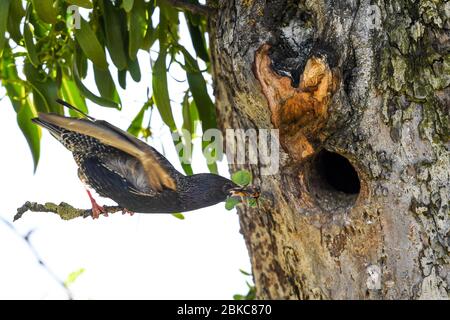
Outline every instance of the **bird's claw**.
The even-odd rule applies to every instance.
[[[92,196],[91,192],[88,190],[86,190],[92,205],[92,215],[93,219],[98,219],[100,215],[101,214],[102,214],[106,217],[108,217],[108,214],[106,209],[102,206],[98,204]]]
[[[132,216],[136,213],[125,208],[124,209],[123,207],[122,212],[123,215],[128,214],[131,216]]]
[[[106,217],[108,217],[108,213],[107,212],[103,206],[96,204],[98,203],[93,203],[92,208],[92,218],[94,219],[98,219],[100,215],[101,214],[102,214]]]

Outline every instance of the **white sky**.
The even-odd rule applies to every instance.
[[[71,287],[75,298],[82,299],[231,299],[235,293],[245,294],[248,290],[245,281],[250,279],[240,273],[239,269],[250,270],[249,258],[243,238],[239,231],[239,221],[235,211],[226,211],[223,203],[185,214],[186,220],[179,220],[170,215],[156,214],[136,214],[132,217],[116,214],[96,220],[79,218],[71,221],[62,221],[57,215],[50,213],[29,213],[13,224],[23,234],[34,228],[32,243],[51,269],[63,280],[72,272],[80,268],[86,270]],[[90,204],[82,183],[78,180],[76,166],[70,153],[45,131],[42,138],[40,163],[37,172],[33,174],[32,158],[25,140],[16,123],[14,111],[8,99],[0,100],[0,176],[3,184],[0,190],[0,216],[12,221],[16,209],[26,201],[47,202],[67,202],[79,208],[89,208]],[[0,221],[0,299],[24,298],[29,299],[66,299],[65,293],[37,262],[25,243]],[[142,77],[141,84],[135,84],[128,75],[126,92],[119,91],[123,104],[123,111],[112,110],[89,103],[91,114],[126,129],[146,99],[146,89],[151,83],[151,71],[147,53],[140,53]],[[150,143],[160,151],[162,143],[168,158],[176,167],[180,168],[168,131],[157,129],[162,127],[159,115],[155,112],[152,119],[152,126],[156,128],[154,141]],[[169,75],[169,85],[175,116],[179,118],[179,103],[185,85],[172,80]],[[208,172],[204,161],[198,151],[194,156],[194,172]],[[220,175],[229,176],[227,165],[224,161],[219,164]],[[184,79],[180,69],[171,74],[177,79]],[[94,88],[92,77],[86,81],[90,88]],[[100,198],[99,203],[113,203]],[[185,33],[184,27],[181,32],[182,38]],[[5,93],[0,89],[0,97]]]

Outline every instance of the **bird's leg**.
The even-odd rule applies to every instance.
[[[130,214],[128,215],[132,216],[136,213],[125,208],[122,208],[122,212],[123,216],[125,214]]]
[[[99,218],[100,214],[105,214],[103,215],[108,216],[107,212],[104,208],[104,207],[98,204],[91,194],[91,193],[87,188],[86,190],[92,205],[92,215],[93,219],[95,219]]]

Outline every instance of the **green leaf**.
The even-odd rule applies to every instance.
[[[160,47],[167,47],[171,43],[178,43],[178,27],[179,23],[178,14],[178,10],[169,4],[165,1],[158,1],[159,8],[160,12],[160,16],[158,32],[158,38],[160,43]]]
[[[183,129],[184,129],[188,130],[192,137],[195,134],[196,130],[196,123],[199,119],[198,112],[195,102],[195,101],[192,100],[190,104],[188,98],[187,94],[186,94],[183,100],[182,105],[183,125]]]
[[[192,165],[188,163],[182,162],[180,162],[184,172],[185,172],[186,175],[193,175],[193,172]]]
[[[131,60],[136,60],[138,51],[141,47],[145,37],[147,27],[145,1],[143,0],[136,0],[133,7],[131,11],[128,15],[129,35],[129,56]]]
[[[148,3],[146,3],[146,10],[148,19],[147,22],[147,26],[145,36],[141,45],[141,49],[148,52],[151,47],[157,38],[158,38],[159,33],[156,29],[159,27],[153,28],[152,20],[152,16],[155,8],[153,3],[155,2],[151,1]]]
[[[89,0],[65,0],[67,3],[75,5],[88,9],[92,9],[93,7],[92,2]]]
[[[1,58],[2,54],[5,44],[5,34],[7,26],[9,9],[11,0],[4,0],[0,1],[0,56]]]
[[[127,76],[126,78],[127,72],[127,70],[118,70],[118,81],[121,88],[125,90],[126,88],[126,82]]]
[[[192,151],[193,147],[192,140],[193,131],[195,126],[192,120],[191,115],[191,105],[188,98],[188,92],[186,92],[182,102],[183,129],[182,133],[183,137],[180,136],[179,141],[174,141],[175,145],[178,145],[178,142],[182,144],[183,148],[179,148],[178,155],[181,165],[186,175],[193,175],[193,170],[191,164],[192,157],[191,159],[192,154],[189,154],[189,158],[184,154],[184,150],[187,149]],[[195,108],[195,105],[192,106]]]
[[[250,285],[247,281],[247,285],[249,289],[248,293],[245,295],[243,295],[237,294],[232,297],[236,300],[255,300],[256,298],[256,289],[254,285]]]
[[[23,102],[17,115],[17,121],[20,128],[26,139],[33,157],[34,167],[34,171],[36,171],[40,155],[40,147],[41,129],[30,120],[37,116],[28,98]]]
[[[87,75],[88,67],[88,61],[86,57],[82,51],[80,50],[74,56],[74,62],[77,66],[77,70],[80,78],[83,79],[85,79]]]
[[[197,62],[189,53],[184,47],[181,47],[181,52],[183,53],[185,60],[185,67],[189,86],[193,97],[198,107],[199,117],[202,122],[202,126],[203,132],[211,128],[217,128],[216,118],[215,107],[207,91],[207,87],[206,82],[203,77],[199,69]]]
[[[70,79],[67,75],[63,75],[60,89],[63,99],[67,102],[74,106],[75,106],[83,112],[87,114],[88,110],[85,98],[81,95],[74,81]],[[75,117],[79,117],[80,115],[79,113],[69,108],[69,114]]]
[[[23,85],[23,81],[19,78],[18,73],[16,66],[16,62],[13,56],[12,51],[8,43],[5,48],[3,57],[0,61],[0,74],[2,74],[2,77],[0,77],[1,83],[7,91],[7,95],[10,99],[16,113],[19,112],[21,106],[21,102],[26,98],[25,93],[25,88]]]
[[[100,6],[103,13],[103,18],[105,30],[106,42],[106,46],[114,64],[119,70],[123,70],[127,68],[127,56],[126,52],[128,52],[125,42],[124,36],[122,28],[126,28],[126,19],[125,12],[114,6],[110,0],[102,0],[100,2],[101,6]]]
[[[103,48],[89,24],[82,18],[80,18],[80,29],[75,29],[75,37],[82,50],[88,59],[89,59],[99,68],[105,70],[109,67],[106,59],[105,52]]]
[[[138,59],[133,60],[129,60],[128,65],[128,70],[132,78],[135,82],[140,82],[141,78],[141,73],[139,64]]]
[[[172,216],[178,219],[183,220],[185,219],[185,216],[183,214],[179,213],[175,213],[173,214],[172,215]]]
[[[176,127],[171,108],[167,84],[166,59],[166,48],[162,47],[160,51],[159,55],[153,67],[152,72],[152,84],[154,100],[158,109],[162,119],[165,123],[172,131],[176,131]]]
[[[145,35],[145,36],[141,45],[140,49],[141,49],[148,52],[153,45],[157,38],[158,34],[158,25],[155,30],[155,28],[153,28],[151,21],[149,21]]]
[[[251,198],[247,200],[248,206],[254,208],[252,207],[257,207],[258,203],[256,199],[255,198]]]
[[[182,128],[188,130],[192,135],[193,129],[193,124],[191,118],[190,106],[189,101],[188,94],[186,93],[183,99],[182,104],[182,109],[183,123]]]
[[[130,125],[127,130],[128,132],[137,137],[138,137],[140,132],[141,132],[145,112],[148,110],[149,106],[153,103],[151,99],[147,102],[146,102],[135,117]]]
[[[40,65],[40,61],[37,54],[36,49],[33,38],[33,35],[30,27],[30,23],[26,22],[25,21],[24,28],[24,32],[23,36],[27,53],[28,56],[30,61],[33,65],[34,67],[38,67]]]
[[[247,294],[246,295],[236,294],[233,297],[234,300],[255,300],[256,298],[256,290],[255,286],[246,281],[247,286],[249,290]],[[251,276],[251,274],[240,269],[239,271],[246,276]]]
[[[207,163],[208,170],[212,173],[217,174],[218,174],[218,170],[217,163],[215,162],[211,163]]]
[[[78,57],[74,56],[74,63],[72,68],[72,72],[74,79],[75,83],[82,94],[83,95],[87,98],[95,103],[96,103],[105,107],[116,108],[120,110],[121,109],[120,105],[108,99],[103,98],[96,95],[86,88],[80,78],[78,71],[78,67],[76,62]],[[79,48],[75,48],[75,55],[79,55],[78,54]]]
[[[247,276],[252,276],[252,274],[241,269],[239,269],[240,273],[241,273]]]
[[[238,198],[232,197],[230,197],[226,199],[225,204],[225,209],[228,210],[232,210],[236,205],[240,203],[240,200]]]
[[[178,154],[181,166],[186,175],[193,175],[194,172],[193,171],[191,163],[190,164],[191,159],[189,159],[189,162],[184,161],[183,156],[183,149],[180,149]],[[192,147],[192,143],[190,147],[191,149]],[[176,144],[175,140],[174,143]],[[178,142],[181,143],[183,142]]]
[[[55,24],[57,21],[57,11],[55,7],[54,6],[54,1],[52,0],[32,0],[33,7],[36,12],[38,16],[43,22],[51,24]]]
[[[215,107],[207,91],[207,85],[199,69],[197,62],[184,47],[179,47],[184,56],[185,60],[185,68],[190,89],[194,100],[197,106],[199,117],[201,121],[203,133],[209,129],[217,127],[216,118]],[[216,162],[212,163],[208,163],[207,165],[211,173],[217,173],[218,171]],[[209,144],[206,140],[202,144],[203,151]]]
[[[116,89],[115,84],[109,70],[110,69],[104,70],[98,68],[94,65],[93,69],[94,71],[94,79],[101,97],[105,98],[118,104],[121,103],[119,95]]]
[[[187,23],[192,42],[195,51],[198,57],[200,57],[203,61],[208,62],[209,62],[209,58],[208,51],[206,43],[204,36],[204,33],[201,31],[200,26],[196,25],[192,22],[192,15],[188,13],[184,13],[187,19]]]
[[[70,273],[67,278],[64,282],[64,285],[67,287],[75,282],[79,277],[81,275],[85,272],[85,269],[83,268],[81,268],[75,271]]]
[[[11,0],[8,18],[7,29],[12,39],[18,44],[21,44],[22,36],[20,28],[22,19],[25,15],[25,11],[22,5],[22,0]]]
[[[25,62],[23,71],[28,81],[31,85],[33,89],[33,101],[36,108],[39,112],[52,112],[62,114],[64,109],[55,101],[58,99],[58,88],[56,82],[42,70],[34,67],[28,59]]]
[[[127,13],[131,11],[133,7],[133,3],[136,1],[132,0],[123,0],[122,2],[122,6],[121,6]],[[135,0],[137,1],[139,0]]]
[[[252,174],[247,170],[241,170],[232,174],[231,180],[235,183],[242,186],[245,186],[251,183],[252,179]]]
[[[49,25],[46,24],[41,21],[37,15],[38,14],[34,14],[29,14],[27,18],[27,19],[34,27],[33,33],[38,39],[42,38],[47,37],[49,29]],[[31,13],[33,12],[33,7],[31,3],[29,6],[29,10],[26,11]]]
[[[39,160],[40,150],[40,145],[41,129],[33,123],[30,120],[37,115],[36,111],[33,107],[25,89],[25,83],[18,75],[15,61],[12,54],[11,48],[8,45],[5,49],[3,59],[0,59],[0,72],[2,76],[0,79],[2,84],[6,90],[8,96],[14,109],[17,114],[17,120],[19,127],[27,141],[34,161],[34,169],[35,171]]]

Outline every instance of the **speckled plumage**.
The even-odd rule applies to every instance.
[[[212,205],[225,200],[232,190],[240,188],[230,180],[214,174],[200,174],[189,176],[185,176],[179,172],[159,153],[154,149],[146,144],[104,121],[72,118],[46,114],[40,114],[38,118],[33,119],[34,122],[49,130],[53,136],[71,151],[78,166],[78,174],[81,180],[93,188],[100,195],[114,200],[119,206],[135,212],[146,213],[171,213],[188,211]],[[174,187],[167,183],[159,189],[154,187],[148,178],[149,172],[146,172],[142,161],[157,161],[157,166],[163,170],[154,174],[167,174],[173,182]],[[149,159],[140,159],[111,145],[122,145],[116,141],[110,143],[110,139],[124,139],[124,144],[132,143],[141,148],[146,149]],[[111,137],[103,132],[101,136],[102,141],[79,131],[96,134],[97,127],[99,131],[112,130]],[[83,129],[87,124],[88,130]],[[125,144],[126,150],[130,149]],[[70,129],[73,124],[74,130]],[[154,165],[149,167],[154,169]]]

